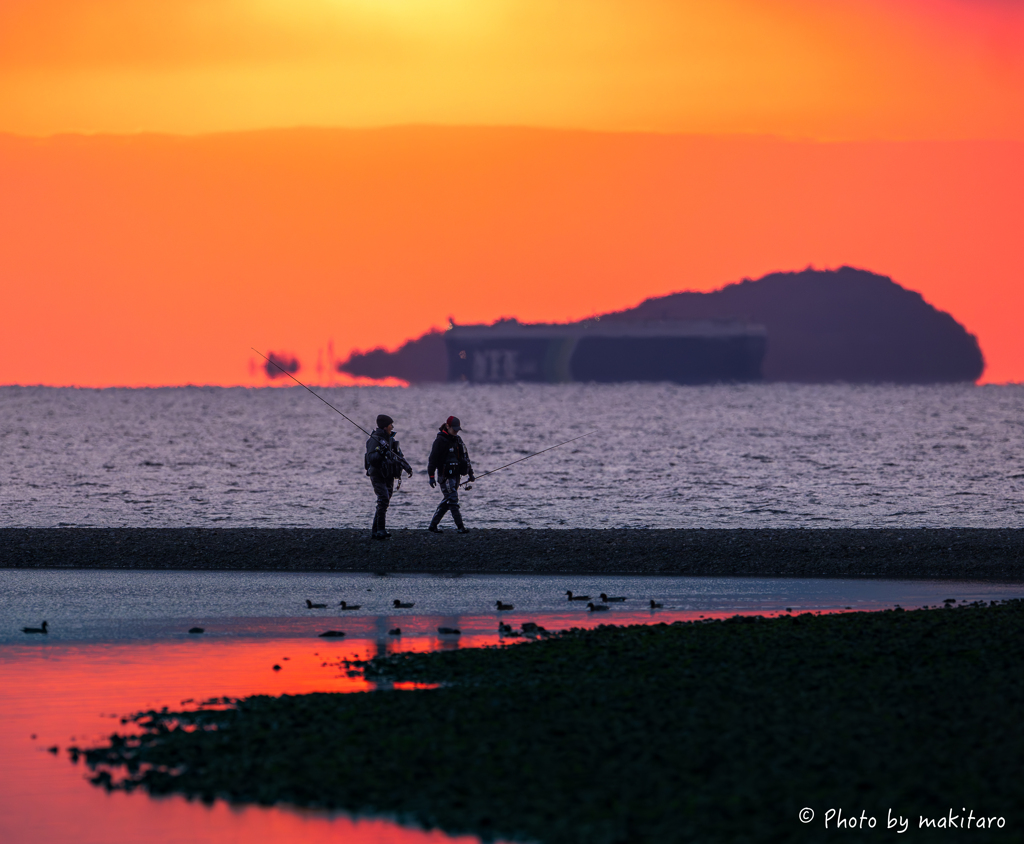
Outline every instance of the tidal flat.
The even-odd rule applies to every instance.
[[[1004,820],[1002,828],[971,828],[972,840],[1019,840],[1024,786],[1019,774],[1024,751],[1024,600],[926,610],[784,616],[573,630],[516,646],[390,655],[347,666],[382,685],[412,683],[433,688],[246,698],[223,708],[140,713],[102,746],[69,751],[94,769],[97,786],[246,804],[283,803],[389,815],[454,832],[550,844],[577,842],[624,842],[824,840],[835,836],[835,811],[875,819],[879,833],[892,812],[909,819],[916,840],[949,836],[948,829],[917,830],[918,819],[973,815]]]

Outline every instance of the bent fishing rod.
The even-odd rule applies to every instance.
[[[590,431],[573,438],[520,458],[495,469],[474,477],[473,481],[459,484],[459,486],[465,486],[467,491],[471,488],[470,484],[478,481],[482,478],[500,471],[518,463],[575,441],[596,432],[596,431]]]
[[[369,437],[373,435],[368,431],[345,414],[336,407],[299,380],[273,360],[260,352],[253,347],[250,348],[262,357],[268,362],[319,399]]]

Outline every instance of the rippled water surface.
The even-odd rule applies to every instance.
[[[1020,527],[1024,506],[1024,387],[783,385],[568,385],[491,386],[442,385],[404,389],[366,388],[323,389],[321,394],[367,429],[381,411],[395,418],[398,437],[417,473],[394,498],[390,524],[401,528],[425,525],[440,496],[426,485],[425,463],[438,424],[450,414],[458,415],[478,474],[592,429],[595,434],[482,480],[462,498],[467,522],[478,527],[819,527],[926,526]],[[95,390],[0,387],[0,526],[227,526],[364,527],[372,520],[373,498],[361,465],[365,436],[303,389],[176,388]]]

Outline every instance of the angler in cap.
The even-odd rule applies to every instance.
[[[364,465],[373,487],[377,501],[372,531],[372,539],[388,539],[391,535],[386,529],[386,514],[396,479],[401,486],[401,474],[404,469],[411,478],[412,470],[393,435],[394,425],[391,417],[381,414],[376,419],[376,428],[367,440]]]
[[[443,498],[432,518],[428,530],[432,532],[440,532],[439,523],[443,516],[450,510],[459,533],[467,533],[468,529],[464,526],[459,505],[458,491],[461,481],[461,476],[468,475],[469,481],[473,482],[475,478],[466,447],[458,433],[461,428],[460,419],[450,415],[445,423],[441,426],[431,449],[428,461],[429,484],[432,488],[436,487],[435,472],[440,472],[440,481]]]

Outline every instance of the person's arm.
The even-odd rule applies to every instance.
[[[406,471],[408,475],[411,479],[413,472],[411,466],[406,459],[401,449],[397,440],[394,440],[394,450],[395,452],[402,470]]]
[[[436,438],[429,453],[427,469],[429,478],[429,483],[432,488],[436,486],[435,473],[438,462],[438,448],[437,441]]]
[[[366,460],[367,466],[375,469],[379,468],[383,455],[379,443],[376,438],[371,436],[367,441],[366,448]]]

